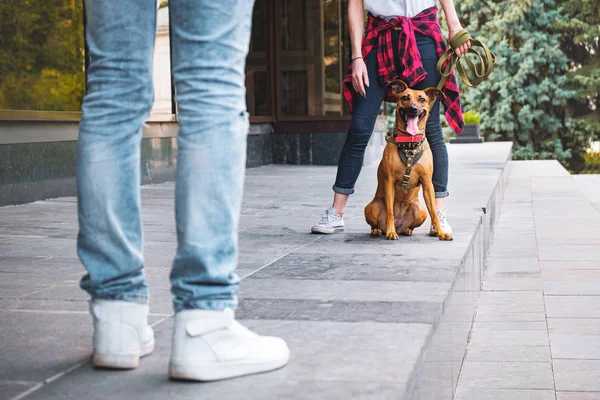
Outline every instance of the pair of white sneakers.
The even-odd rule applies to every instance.
[[[314,233],[331,234],[344,231],[345,226],[343,216],[337,213],[336,208],[333,206],[325,210],[318,224],[312,227],[311,232]],[[441,228],[444,233],[452,234],[452,228],[447,220],[445,208],[437,211],[437,212]],[[430,236],[437,236],[436,232],[432,224],[430,230]]]
[[[270,371],[284,366],[289,361],[289,350],[284,340],[275,337],[261,336],[249,330],[235,320],[234,310],[228,309],[223,311],[201,310],[184,310],[175,314],[174,328],[169,373],[170,378],[180,380],[211,381]],[[147,322],[149,305],[113,300],[95,300],[90,302],[90,311],[93,317],[94,327],[92,364],[96,367],[120,369],[133,369],[138,367],[140,358],[150,354],[154,349],[154,332]]]

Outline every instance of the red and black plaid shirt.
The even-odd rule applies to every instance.
[[[437,16],[437,7],[433,6],[410,18],[400,16],[389,21],[376,17],[369,13],[369,17],[364,38],[362,42],[362,56],[366,57],[377,44],[378,73],[380,81],[384,84],[394,79],[401,79],[410,87],[423,80],[426,75],[416,43],[415,32],[431,37],[435,43],[438,58],[446,51],[447,47],[443,37]],[[456,133],[460,133],[464,125],[462,111],[459,99],[459,88],[452,72],[445,84],[443,90],[445,96],[442,100],[445,107],[447,121]],[[352,101],[355,91],[352,85],[352,66],[351,64],[343,82],[343,94],[352,112]],[[396,52],[403,70],[397,72],[394,60],[395,53],[392,43],[392,31],[395,27],[401,31]],[[397,102],[390,90],[384,100],[391,102]]]

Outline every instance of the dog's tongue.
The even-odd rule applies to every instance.
[[[407,117],[407,121],[406,130],[408,134],[413,135],[413,136],[418,134],[418,117]]]

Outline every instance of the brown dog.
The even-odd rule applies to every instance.
[[[396,80],[390,83],[393,92],[397,99],[394,136],[388,140],[377,172],[378,184],[374,200],[366,206],[364,210],[366,221],[371,227],[371,235],[378,236],[385,234],[387,239],[394,240],[398,239],[398,233],[405,236],[411,236],[414,228],[421,226],[427,217],[426,211],[419,200],[419,186],[423,185],[424,199],[435,230],[440,240],[452,240],[452,236],[441,231],[435,203],[435,195],[432,181],[433,167],[432,153],[425,137],[425,129],[431,106],[441,92],[435,88],[429,88],[422,91],[409,89],[404,82]],[[404,163],[400,154],[406,156]],[[411,143],[401,143],[405,139]]]

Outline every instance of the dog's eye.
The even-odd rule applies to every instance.
[[[404,95],[406,96],[402,96],[401,99],[402,101],[406,101],[410,100],[410,96],[408,95]]]
[[[426,103],[426,99],[422,97],[420,97],[419,100],[420,103]]]

